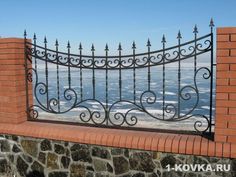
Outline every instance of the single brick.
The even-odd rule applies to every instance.
[[[216,135],[214,141],[219,142],[226,142],[227,140],[227,136],[223,135]]]
[[[227,127],[228,125],[227,121],[223,121],[223,122],[216,121],[215,126],[215,127],[220,128],[229,128]]]
[[[231,143],[236,143],[236,135],[234,136],[228,136],[228,142]]]
[[[236,71],[236,64],[230,64],[230,71]]]
[[[216,109],[216,113],[217,115],[220,114],[224,115],[228,113],[228,108],[224,108],[218,107]]]
[[[236,129],[236,119],[235,121],[231,121],[228,126],[230,127],[228,128],[231,128]]]
[[[235,115],[236,113],[236,108],[229,108],[229,114]]]
[[[222,35],[217,35],[217,42],[228,42],[229,40],[229,34],[220,34]]]
[[[230,66],[229,68],[229,66],[231,65],[227,64],[217,64],[216,69],[218,71],[229,71]]]
[[[223,57],[224,56],[229,56],[230,53],[228,49],[222,50],[218,49],[220,50],[217,50],[217,54],[215,55]]]
[[[229,96],[229,94],[227,93],[217,93],[216,96],[216,100],[228,100]]]
[[[216,146],[215,151],[216,156],[221,157],[223,156],[223,144],[220,142],[216,142]]]
[[[231,34],[231,41],[236,41],[236,34]]]
[[[236,107],[236,101],[226,100],[218,100],[216,103],[216,107]]]
[[[217,59],[217,64],[229,64],[236,63],[236,57],[217,57],[216,61]]]
[[[224,86],[229,85],[229,79],[218,79],[217,77],[216,82],[217,87],[219,85],[220,86]]]
[[[229,100],[236,100],[236,93],[230,93],[229,96]]]
[[[231,145],[228,143],[223,143],[223,157],[227,157],[225,158],[230,157]]]
[[[236,42],[218,42],[217,44],[217,48],[220,49],[236,49]]]
[[[231,77],[230,81],[230,85],[235,86],[236,86],[236,82],[236,77]],[[235,78],[235,79],[233,79],[231,78]]]
[[[234,86],[217,86],[216,92],[219,93],[219,92],[222,93],[236,93],[236,87]]]
[[[236,56],[236,49],[231,49],[230,52],[230,56]]]

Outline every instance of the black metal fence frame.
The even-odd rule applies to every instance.
[[[210,33],[199,38],[197,26],[194,27],[194,39],[185,43],[181,43],[182,37],[180,31],[177,36],[178,44],[175,46],[166,48],[166,40],[164,34],[162,40],[162,50],[151,51],[151,44],[149,39],[147,43],[147,52],[143,53],[136,53],[136,45],[133,41],[131,55],[122,55],[122,48],[120,43],[118,47],[118,55],[109,55],[109,49],[107,44],[105,47],[105,56],[96,56],[94,46],[91,47],[91,55],[84,55],[82,45],[79,45],[79,54],[72,54],[70,51],[70,44],[68,41],[67,52],[62,52],[58,51],[58,42],[56,39],[55,50],[48,49],[46,36],[44,40],[44,46],[37,45],[36,34],[33,38],[33,42],[28,42],[26,32],[24,33],[25,43],[25,65],[26,87],[26,94],[29,95],[29,84],[35,76],[35,84],[33,87],[33,93],[37,102],[30,105],[29,96],[27,96],[27,109],[28,120],[35,121],[44,121],[37,118],[39,114],[36,107],[46,112],[54,114],[62,114],[68,112],[73,109],[78,107],[82,107],[88,112],[79,112],[79,118],[84,123],[77,123],[80,125],[115,128],[135,129],[153,131],[159,131],[162,129],[156,129],[138,128],[134,127],[138,121],[138,117],[129,115],[130,112],[137,110],[146,114],[151,117],[160,121],[179,121],[189,119],[195,116],[201,117],[209,125],[203,130],[198,130],[202,125],[202,120],[198,120],[194,124],[195,131],[189,133],[211,134],[213,125],[212,120],[213,68],[213,22],[211,19],[210,26]],[[151,90],[150,86],[152,74],[150,68],[161,64],[163,70],[162,75],[162,116],[156,117],[150,113],[148,111],[143,104],[144,95],[148,94],[152,95],[145,100],[147,104],[152,104],[156,102],[157,95]],[[165,103],[165,65],[174,62],[178,63],[178,105]],[[202,115],[190,115],[198,104],[199,94],[196,79],[197,75],[200,71],[204,71],[203,79],[210,79],[210,97],[209,104],[210,108],[209,117]],[[119,100],[110,106],[108,103],[108,70],[119,70]],[[189,85],[181,87],[181,61],[189,58],[193,58],[194,66],[194,85]],[[60,81],[59,76],[59,66],[67,67],[68,71],[68,87],[63,93],[65,100],[73,102],[70,108],[66,110],[61,110],[60,100],[59,85]],[[127,100],[122,96],[122,70],[130,70],[133,74],[133,101]],[[105,105],[96,99],[96,76],[94,72],[98,70],[106,70],[105,86],[106,100]],[[57,98],[51,98],[48,91],[49,80],[48,79],[48,63],[52,63],[56,65],[57,69]],[[147,68],[147,90],[144,90],[138,102],[136,95],[136,70],[142,68]],[[184,90],[188,88],[192,88],[197,96],[196,104],[191,108],[187,114],[183,115],[180,114],[180,99],[185,100],[191,99],[191,94],[187,93],[183,94]],[[88,69],[92,70],[92,97],[89,99],[83,99],[83,69]],[[123,120],[118,124],[112,120],[110,113],[113,106],[120,102],[131,103],[134,107],[125,113],[117,113],[112,115],[114,120]],[[76,93],[71,86],[71,68],[78,68],[80,75],[80,93]],[[210,52],[210,68],[206,67],[197,68],[197,56],[209,52]],[[45,83],[38,81],[37,70],[37,60],[45,61]],[[100,104],[103,109],[104,115],[97,111],[92,112],[90,109],[82,104],[88,101],[94,101]],[[38,94],[46,96],[46,104],[40,102],[38,98]],[[173,116],[167,118],[165,115],[172,111]],[[66,122],[43,120],[49,122],[67,123]],[[29,62],[35,65],[29,68]],[[187,133],[184,130],[177,133]],[[103,120],[97,123],[96,119]],[[183,47],[188,46],[188,51]],[[170,130],[161,130],[165,132]],[[31,61],[34,57],[34,62]]]

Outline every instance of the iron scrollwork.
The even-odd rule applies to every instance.
[[[211,33],[201,37],[197,37],[197,29],[194,30],[195,39],[185,43],[181,43],[181,34],[179,33],[177,38],[179,43],[175,46],[167,48],[165,46],[166,41],[164,35],[162,40],[163,48],[160,50],[150,51],[150,42],[148,39],[148,52],[136,54],[136,46],[133,42],[133,54],[129,55],[121,55],[122,48],[120,44],[118,50],[120,54],[116,56],[108,55],[108,46],[105,47],[106,55],[102,56],[94,56],[94,46],[92,46],[92,56],[82,54],[82,47],[80,43],[79,54],[71,54],[69,42],[68,45],[68,52],[58,52],[58,43],[56,40],[56,50],[47,49],[47,42],[45,38],[45,48],[36,44],[36,36],[34,36],[34,43],[30,43],[26,39],[25,43],[27,60],[31,60],[31,64],[36,66],[26,67],[27,78],[27,82],[33,84],[34,103],[28,106],[28,114],[30,120],[37,120],[40,114],[39,110],[53,114],[63,114],[71,111],[77,108],[79,121],[85,124],[104,125],[118,127],[133,127],[138,123],[139,119],[137,112],[142,113],[154,120],[162,122],[177,122],[197,117],[197,119],[193,124],[195,131],[202,133],[211,131],[212,121],[212,113],[208,116],[194,112],[199,105],[200,96],[197,79],[201,76],[205,80],[211,80],[210,84],[212,90],[212,82],[213,72],[212,67],[195,67],[193,84],[181,85],[180,81],[180,73],[178,81],[179,85],[177,95],[179,100],[177,104],[165,102],[165,66],[171,63],[178,63],[179,74],[180,72],[180,62],[189,59],[193,58],[196,64],[197,55],[198,56],[208,52],[213,53],[213,37],[212,29],[213,25],[211,25]],[[119,89],[122,90],[122,83],[121,74],[124,70],[128,70],[133,73],[134,86],[133,99],[127,99],[121,96],[120,90],[120,99],[112,103],[108,102],[104,103],[95,96],[95,80],[96,78],[95,71],[106,71],[106,78],[108,70],[115,70],[119,71]],[[57,66],[57,94],[55,97],[50,94],[48,83],[39,78],[39,73],[37,63],[38,61]],[[152,74],[150,69],[155,66],[161,66],[163,70],[163,87],[162,94],[158,95],[155,91],[150,88]],[[136,70],[148,68],[148,89],[143,90],[139,98],[137,98],[135,80],[136,82]],[[85,69],[93,72],[92,76],[93,82],[92,88],[94,92],[91,98],[83,99],[82,75]],[[68,68],[68,75],[69,87],[63,90],[59,84],[59,66]],[[80,71],[80,91],[73,88],[70,83],[72,73],[71,68]],[[148,107],[155,104],[157,100],[162,101],[161,113],[156,115],[149,110]],[[193,105],[189,107],[187,112],[181,114],[180,104],[185,101],[192,101]],[[117,105],[128,105],[128,109],[124,112],[116,111]],[[91,104],[95,103],[99,109],[95,110],[91,109]],[[61,104],[62,99],[69,106],[65,107]],[[48,73],[48,68],[45,68],[46,78]],[[106,93],[108,89],[107,78],[106,79]],[[48,95],[48,99],[41,99]],[[210,65],[213,65],[211,57]],[[212,111],[212,105],[209,110]],[[63,94],[58,93],[63,91]]]

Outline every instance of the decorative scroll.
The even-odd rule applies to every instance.
[[[209,80],[209,85],[211,90],[209,102],[212,102],[213,68],[213,36],[212,29],[214,25],[211,20],[211,33],[201,37],[197,37],[198,29],[194,27],[194,40],[185,43],[181,43],[182,36],[179,31],[177,38],[178,40],[178,45],[166,48],[166,40],[164,35],[162,41],[163,48],[161,50],[151,51],[151,44],[149,39],[147,45],[147,52],[143,53],[136,53],[136,43],[132,44],[133,54],[129,55],[122,55],[122,48],[120,43],[118,49],[119,55],[110,56],[107,44],[105,49],[106,55],[100,56],[95,56],[95,49],[93,45],[91,49],[92,55],[84,55],[81,43],[78,54],[74,54],[70,53],[70,45],[68,41],[67,52],[58,52],[58,41],[55,42],[56,50],[47,49],[47,39],[44,40],[44,47],[37,45],[36,36],[34,36],[33,44],[25,40],[26,54],[26,59],[31,61],[32,67],[26,66],[27,82],[33,82],[34,104],[28,106],[28,114],[30,120],[37,120],[40,115],[39,110],[53,114],[63,114],[77,109],[79,122],[83,122],[85,125],[92,124],[99,126],[130,127],[134,127],[139,121],[139,117],[137,113],[142,113],[151,119],[162,122],[178,122],[194,118],[193,127],[195,131],[200,133],[211,132],[212,120],[212,104],[210,104],[210,117],[202,114],[194,113],[195,109],[199,107],[200,95],[198,83],[198,79]],[[178,76],[177,87],[178,103],[170,103],[166,102],[166,66],[171,63],[175,63],[178,67]],[[108,70],[118,70],[119,99],[111,103],[108,100],[109,85],[108,84]],[[194,63],[194,73],[193,84],[181,85],[181,62],[188,59]],[[122,94],[122,89],[124,85],[121,78],[123,70],[127,70],[132,73],[133,87],[133,100],[125,98]],[[159,96],[150,86],[153,77],[151,69],[155,66],[162,66],[162,90]],[[105,70],[105,103],[100,100],[96,97],[96,71]],[[147,69],[147,89],[143,90],[138,98],[136,91],[137,72],[141,69]],[[91,70],[92,78],[92,91],[91,98],[83,99],[84,89],[83,77],[85,70]],[[49,75],[50,73],[49,64],[53,64],[56,68],[57,81],[55,88],[56,95],[51,95],[49,89],[50,81]],[[210,67],[197,67],[197,56],[205,53],[211,53],[210,63]],[[66,79],[68,88],[61,88],[61,83],[59,67],[67,68],[67,75]],[[75,89],[71,86],[72,77],[71,76],[73,72],[77,72],[80,78],[77,82],[80,87],[79,91]],[[160,114],[154,114],[148,107],[156,104],[157,101],[161,101],[162,105]],[[44,80],[39,79],[38,62],[44,63]],[[189,107],[187,112],[181,113],[181,103],[191,101],[192,105]],[[127,105],[128,109],[124,112],[117,111],[117,105]],[[91,105],[96,103],[99,109],[93,110]],[[63,108],[62,101],[66,102],[67,106]]]

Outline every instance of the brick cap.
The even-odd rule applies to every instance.
[[[236,27],[218,27],[217,30],[217,34],[234,34],[235,33],[236,35]]]
[[[24,38],[9,37],[7,38],[0,38],[0,43],[24,43]],[[27,39],[28,42],[31,42],[31,39]]]
[[[28,121],[20,124],[0,124],[0,133],[5,134],[13,134],[17,135],[33,137],[38,138],[45,138],[49,139],[67,141],[79,143],[98,145],[104,146],[125,148],[164,152],[169,152],[183,154],[187,154],[208,156],[225,157],[236,158],[236,144],[219,142],[215,142],[199,136],[193,135],[174,134],[166,133],[149,132],[137,131],[125,130],[97,128],[69,125],[48,123],[32,122]]]

